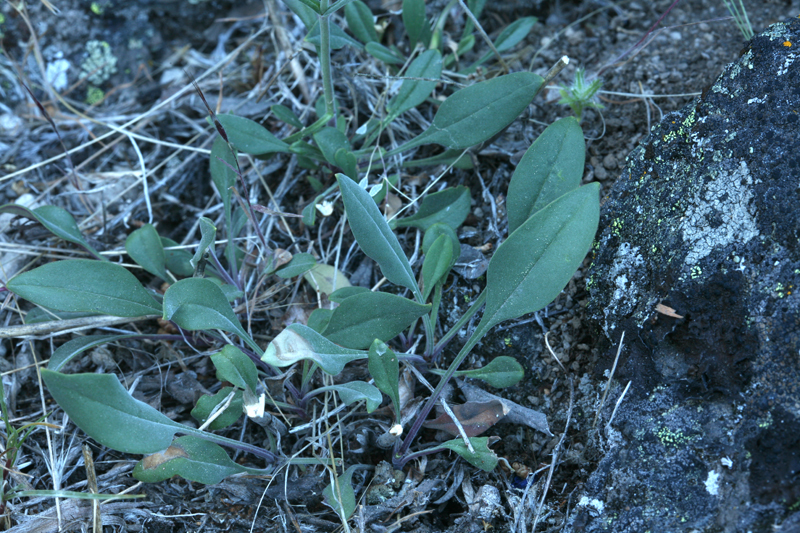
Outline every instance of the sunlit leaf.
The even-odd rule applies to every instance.
[[[121,266],[107,262],[83,259],[73,259],[53,262],[20,274],[8,281],[7,288],[12,292],[33,303],[57,310],[75,312],[87,312],[127,317],[132,317],[159,314],[161,307],[150,294],[128,270]]]

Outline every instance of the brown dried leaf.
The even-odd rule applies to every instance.
[[[451,408],[469,438],[480,435],[504,417],[508,413],[508,409],[500,400],[494,400],[487,402],[469,402],[465,404],[452,406]],[[458,428],[448,414],[444,413],[432,421],[426,422],[422,427],[441,430],[455,436],[461,436]]]

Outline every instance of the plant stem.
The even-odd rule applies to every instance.
[[[434,348],[433,355],[437,354],[475,314],[485,302],[486,298],[486,291],[484,290],[473,303],[471,307],[467,311],[458,321],[439,341]]]
[[[426,418],[437,402],[444,388],[452,377],[471,350],[485,334],[491,326],[491,324],[485,325],[481,323],[463,347],[456,358],[451,364],[424,406],[415,419],[414,423],[400,446],[395,452],[393,459],[394,468],[401,469],[411,458],[404,456],[409,448],[411,443],[421,428]]]
[[[334,117],[334,94],[332,78],[330,38],[330,15],[320,15],[320,43],[319,52],[324,94],[326,114]],[[320,12],[325,13],[329,6],[329,0],[320,0]]]

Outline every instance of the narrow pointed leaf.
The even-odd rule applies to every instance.
[[[396,354],[383,342],[379,340],[375,340],[369,349],[368,364],[369,372],[375,383],[378,388],[389,397],[399,418],[401,404],[399,394],[399,360]]]
[[[404,74],[404,79],[398,93],[390,99],[387,105],[387,111],[389,115],[386,122],[390,122],[404,112],[416,107],[427,99],[437,84],[436,80],[440,79],[442,68],[442,58],[438,50],[427,50],[414,59]]]
[[[395,221],[396,227],[404,227],[413,226],[425,231],[435,223],[443,223],[456,230],[463,222],[469,213],[471,202],[469,187],[460,186],[453,188],[448,188],[436,193],[427,195],[423,200],[416,214]]]
[[[65,343],[54,351],[48,363],[48,369],[55,371],[59,371],[70,361],[85,351],[94,347],[128,337],[138,337],[138,335],[89,335],[81,337],[76,337]]]
[[[359,245],[365,254],[377,262],[384,276],[391,282],[409,289],[417,294],[419,290],[411,267],[398,241],[370,195],[351,179],[345,176],[337,175],[337,180],[340,187],[351,229]]]
[[[350,466],[342,475],[340,475],[335,483],[327,486],[323,491],[324,501],[329,506],[337,513],[342,521],[346,522],[354,512],[356,508],[356,499],[354,490],[352,486],[352,475],[357,467],[357,466]]]
[[[88,243],[80,231],[76,222],[72,215],[67,211],[62,208],[55,206],[42,206],[32,210],[20,205],[11,203],[0,206],[0,213],[8,213],[36,220],[52,233],[58,237],[69,242],[79,245],[85,249],[98,259],[106,261],[109,260],[101,255],[92,247]]]
[[[176,432],[182,430],[183,426],[171,420],[147,404],[133,398],[122,386],[117,378],[110,374],[88,374],[66,375],[43,368],[41,373],[51,395],[77,426],[102,445],[127,453],[145,454],[157,452],[169,446]]]
[[[537,93],[543,81],[542,77],[530,72],[518,72],[480,82],[458,91],[446,99],[439,108],[430,127],[416,138],[401,146],[387,153],[389,157],[410,148],[425,144],[436,143],[451,149],[460,149],[467,148],[488,140],[512,123],[527,107]]]
[[[184,436],[175,440],[167,449],[146,457],[135,466],[133,474],[136,479],[148,483],[163,481],[177,475],[187,480],[205,484],[215,484],[232,475],[243,473],[251,473],[255,470],[243,467],[232,461],[223,448],[215,444],[193,436]]]
[[[240,350],[234,346],[230,345],[226,345],[220,352],[211,356],[211,360],[216,370],[217,379],[221,381],[226,381],[243,390],[248,389],[252,392],[255,392],[258,378],[256,367],[252,360]]]
[[[367,358],[367,352],[363,351],[344,348],[333,343],[309,327],[298,324],[292,324],[283,331],[270,343],[261,359],[268,364],[278,367],[288,366],[298,361],[306,359],[313,361],[318,364],[323,371],[331,375],[339,374],[347,363],[356,360]]]
[[[402,19],[406,32],[409,37],[409,44],[412,48],[420,41],[423,34],[426,23],[425,0],[403,0],[402,7]]]
[[[515,170],[508,188],[507,207],[510,233],[517,229],[534,213],[568,192],[579,187],[583,175],[585,156],[585,143],[582,131],[577,120],[573,116],[559,120],[547,127],[544,131],[528,149]]]
[[[592,244],[599,220],[599,184],[593,183],[573,190],[535,213],[500,245],[490,261],[487,274],[487,303],[478,330],[484,331],[500,322],[542,309],[560,293],[582,262]]]
[[[372,13],[368,6],[359,0],[355,0],[345,6],[345,16],[348,27],[355,37],[365,44],[379,40],[374,26],[374,21]]]
[[[524,370],[520,364],[515,358],[507,356],[500,356],[495,358],[488,364],[482,368],[467,370],[460,370],[455,372],[454,376],[481,380],[493,387],[498,388],[505,388],[515,386],[524,376]],[[446,371],[438,369],[431,369],[430,372],[439,375],[444,375]]]
[[[263,126],[249,119],[229,114],[217,114],[218,119],[224,128],[232,145],[239,151],[253,155],[261,155],[279,152],[290,153],[289,145],[277,138]]]
[[[201,239],[197,249],[191,260],[192,266],[196,269],[201,259],[208,248],[214,244],[216,236],[216,228],[211,220],[206,217],[200,217],[199,222],[201,233]]]
[[[75,312],[88,312],[115,316],[130,317],[144,316],[159,313],[161,307],[150,294],[128,270],[121,266],[107,262],[83,259],[75,259],[54,262],[20,274],[8,281],[7,288],[13,293],[36,304],[56,310]]]
[[[365,46],[365,50],[371,55],[377,59],[389,65],[402,65],[404,62],[404,58],[393,50],[377,42],[370,42]]]
[[[426,253],[423,264],[422,272],[423,286],[422,290],[423,298],[426,301],[432,290],[439,281],[446,277],[453,264],[453,249],[450,238],[446,235],[440,235],[434,242]]]
[[[231,193],[230,188],[235,186],[237,180],[236,169],[236,161],[227,143],[218,135],[214,141],[209,160],[210,173],[214,184],[223,201],[226,211],[231,208]]]
[[[291,109],[281,104],[274,104],[270,109],[273,115],[284,122],[299,129],[303,129],[303,124]]]
[[[166,262],[164,250],[159,236],[154,227],[150,223],[145,225],[131,233],[127,238],[125,244],[126,251],[131,258],[144,269],[148,272],[164,280],[168,279],[165,268]]]
[[[453,451],[462,457],[472,465],[485,471],[490,472],[496,467],[499,461],[497,456],[488,446],[488,437],[472,437],[469,439],[475,452],[470,452],[463,440],[459,438],[442,443],[439,446]]]
[[[391,294],[378,292],[368,292],[352,296],[344,300],[333,312],[323,335],[334,343],[350,348],[357,349],[368,348],[376,338],[385,341],[389,341],[400,333],[416,320],[430,311],[430,305],[421,305],[411,300]]]

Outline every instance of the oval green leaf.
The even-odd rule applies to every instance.
[[[368,365],[369,372],[377,387],[390,398],[394,407],[398,422],[400,418],[399,375],[399,360],[396,354],[383,342],[376,339],[369,348]]]
[[[544,131],[528,149],[515,170],[508,187],[507,206],[510,233],[517,229],[534,213],[570,191],[579,187],[583,174],[585,158],[585,143],[582,131],[577,120],[573,116],[559,120],[547,127]]]
[[[219,352],[211,356],[211,360],[216,370],[216,378],[222,382],[226,381],[243,390],[248,389],[255,394],[258,377],[256,367],[252,360],[239,349],[231,345],[227,345]]]
[[[424,132],[404,145],[387,152],[387,156],[395,155],[407,149],[424,144],[436,143],[451,149],[464,149],[488,140],[512,123],[527,107],[537,93],[544,80],[539,76],[528,71],[514,73],[479,82],[456,92],[445,100],[438,110],[430,127]]]
[[[313,255],[306,253],[300,253],[294,255],[290,261],[276,270],[275,274],[280,277],[286,279],[302,275],[316,266],[317,264],[316,260]]]
[[[430,305],[422,305],[402,297],[382,292],[369,292],[354,295],[344,300],[333,312],[323,335],[334,343],[350,348],[357,349],[368,348],[376,338],[385,341],[389,341],[400,333],[414,321],[430,311]]]
[[[378,40],[372,13],[368,6],[359,0],[355,0],[345,6],[345,16],[348,27],[355,37],[365,44]]]
[[[165,254],[161,240],[155,228],[150,223],[145,225],[131,233],[127,238],[125,244],[126,251],[130,257],[146,271],[164,280],[169,280],[165,267],[166,263]]]
[[[157,452],[169,446],[176,432],[182,430],[183,426],[174,422],[147,404],[133,398],[122,386],[117,378],[110,374],[87,374],[67,375],[42,368],[41,374],[52,396],[78,427],[101,444],[110,448],[127,453],[146,454]]]
[[[242,416],[243,410],[243,394],[242,390],[236,390],[231,387],[224,387],[214,395],[204,395],[199,398],[196,405],[191,412],[192,416],[203,425],[217,406],[226,402],[229,395],[233,392],[234,396],[229,406],[209,424],[208,429],[213,430],[223,429],[235,423]]]
[[[359,245],[365,254],[377,262],[384,276],[391,282],[409,289],[417,295],[419,291],[412,269],[398,241],[370,195],[351,179],[338,173],[337,178],[342,195],[351,230]],[[364,347],[370,346],[372,339]]]
[[[484,331],[505,320],[516,318],[539,310],[555,299],[571,278],[591,247],[599,222],[599,183],[593,183],[571,191],[534,214],[501,244],[491,259],[487,274],[487,301],[483,316],[477,330]]]
[[[339,374],[347,363],[356,360],[367,358],[367,352],[363,351],[344,348],[333,343],[309,327],[298,324],[292,324],[283,331],[270,343],[262,357],[262,361],[277,367],[283,367],[288,366],[298,361],[306,359],[316,362],[324,372],[333,375]]]
[[[460,438],[447,441],[439,445],[440,447],[452,450],[474,466],[490,473],[497,465],[499,461],[498,457],[488,446],[488,437],[472,437],[469,439],[475,453],[469,450],[464,441]]]
[[[261,155],[278,152],[289,153],[289,145],[277,138],[265,128],[259,124],[249,119],[229,114],[218,114],[217,118],[224,128],[230,142],[239,151],[253,155]]]
[[[53,262],[20,274],[8,281],[7,289],[32,303],[56,310],[74,312],[86,312],[126,317],[135,317],[160,313],[161,306],[128,270],[121,266],[107,262],[83,259],[76,259]]]
[[[453,264],[453,251],[452,242],[447,235],[440,235],[430,247],[425,255],[422,271],[423,286],[422,292],[425,302],[437,283],[445,278]]]

